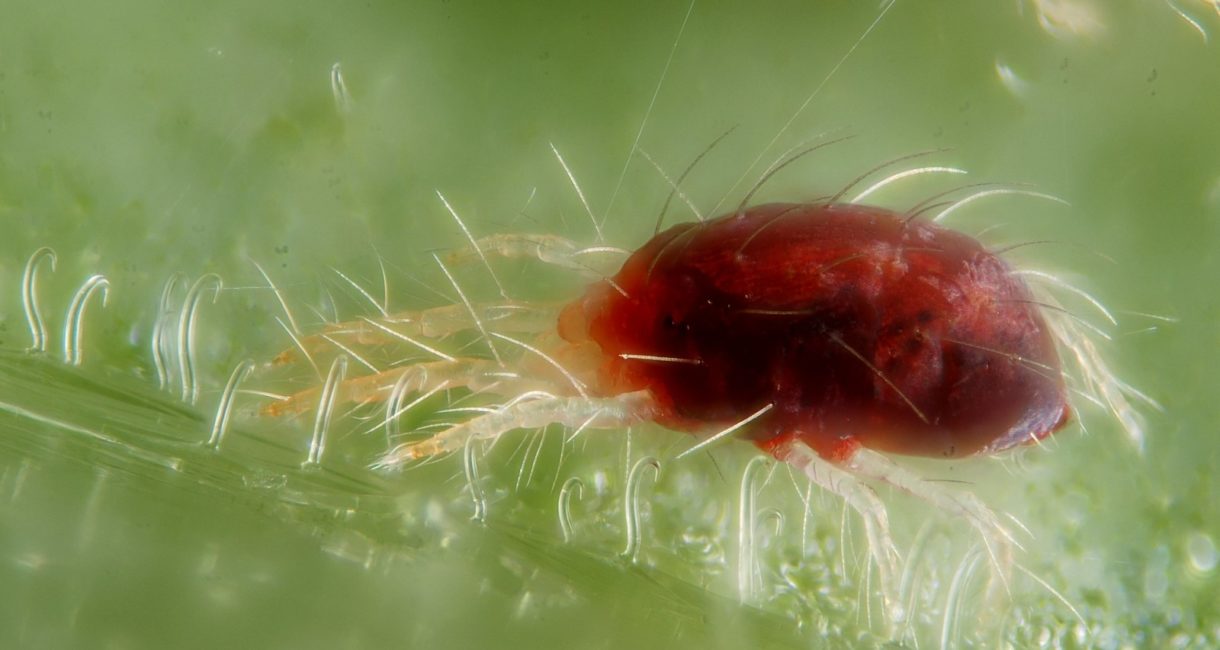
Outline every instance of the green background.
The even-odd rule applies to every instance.
[[[1035,3],[901,0],[887,12],[873,2],[697,2],[623,2],[160,3],[137,0],[89,3],[7,1],[0,27],[0,349],[0,561],[0,647],[767,647],[898,644],[1220,646],[1215,375],[1220,201],[1220,60],[1213,45],[1163,2],[1078,3],[1093,19],[1075,32],[1039,14]],[[724,131],[736,126],[682,186],[701,209],[735,204],[776,156],[823,132],[856,136],[784,169],[755,200],[803,200],[833,193],[873,165],[921,150],[947,148],[921,162],[969,169],[964,182],[1022,182],[1070,201],[1070,207],[1026,197],[986,199],[954,216],[953,225],[997,245],[1048,240],[1012,251],[1013,264],[1056,271],[1100,297],[1120,318],[1103,350],[1122,376],[1165,406],[1147,410],[1147,442],[1141,455],[1106,414],[1082,402],[1083,424],[1014,459],[910,464],[934,480],[951,481],[1025,522],[1023,565],[1070,600],[1086,622],[1021,572],[1008,605],[982,608],[968,597],[945,634],[952,579],[972,538],[964,525],[883,490],[904,553],[927,519],[935,522],[913,563],[918,606],[908,626],[886,633],[865,575],[861,533],[834,498],[814,496],[809,517],[782,466],[759,491],[758,589],[739,605],[735,519],[748,446],[670,464],[688,439],[655,429],[589,435],[559,456],[559,435],[515,433],[479,460],[487,522],[476,522],[459,457],[395,475],[365,469],[384,441],[351,415],[340,419],[323,469],[301,470],[311,422],[256,417],[257,398],[240,394],[234,430],[220,453],[201,448],[227,375],[242,358],[263,362],[288,345],[280,308],[251,261],[268,269],[306,330],[333,313],[349,319],[370,307],[332,268],[381,293],[380,260],[386,264],[391,308],[428,307],[454,298],[428,255],[464,241],[435,194],[442,191],[476,234],[536,231],[596,242],[589,220],[549,147],[562,151],[612,244],[632,248],[647,240],[669,187],[632,148],[635,141],[673,177]],[[193,407],[158,389],[148,347],[162,285],[174,274],[223,276],[226,289],[198,308],[200,401]],[[48,355],[31,355],[19,288],[26,258],[41,245],[55,247],[59,264],[41,268],[39,298],[51,332]],[[109,303],[87,309],[81,369],[61,364],[63,315],[74,291],[93,272],[110,279]],[[642,480],[643,544],[636,564],[621,558],[627,469],[648,453],[663,460],[660,480]],[[554,299],[575,296],[580,283],[537,265],[509,263],[499,268],[511,295]],[[962,180],[930,175],[888,189],[877,201],[901,209]],[[555,510],[559,484],[572,475],[585,481],[584,499],[572,499],[573,540],[563,545]],[[309,372],[249,379],[247,388],[282,390],[310,382]],[[1213,36],[1220,20],[1203,2],[1179,5]],[[490,299],[477,267],[458,276]],[[331,70],[338,62],[347,94],[336,95]]]

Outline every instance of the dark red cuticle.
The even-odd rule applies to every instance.
[[[901,454],[950,458],[993,452],[1047,436],[1069,420],[1066,392],[1053,337],[1030,290],[1005,262],[966,234],[880,208],[853,204],[767,204],[701,223],[680,224],[655,236],[631,256],[610,282],[597,283],[565,312],[560,332],[570,340],[588,337],[603,351],[598,390],[605,395],[649,389],[659,405],[658,423],[705,436],[772,405],[742,433],[768,451],[784,440],[801,439],[829,460],[843,460],[857,446]]]

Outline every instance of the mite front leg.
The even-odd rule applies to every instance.
[[[535,399],[525,399],[510,403],[499,409],[459,424],[423,441],[399,445],[380,458],[373,466],[379,469],[393,469],[408,461],[460,450],[469,440],[494,438],[511,430],[537,428],[557,423],[572,428],[620,428],[649,419],[655,408],[651,395],[645,390],[608,398],[543,396]]]
[[[474,240],[474,248],[459,249],[445,256],[446,262],[460,264],[469,263],[488,254],[511,259],[519,258],[536,259],[544,263],[579,271],[593,279],[601,278],[603,274],[596,269],[608,261],[616,262],[628,256],[628,251],[610,246],[582,247],[569,240],[555,235],[537,234],[498,234]]]
[[[478,359],[455,359],[415,364],[401,368],[355,378],[338,383],[334,404],[351,403],[367,403],[388,400],[399,381],[403,381],[405,393],[426,392],[443,385],[447,387],[464,387],[474,391],[486,389],[513,377],[505,377],[503,369],[493,361]],[[324,387],[316,387],[298,392],[264,406],[261,410],[262,415],[275,417],[302,413],[317,408]]]
[[[477,328],[480,321],[485,327],[499,332],[540,333],[554,328],[560,304],[522,302],[517,303],[476,304],[469,308],[462,304],[450,305],[421,310],[398,312],[379,319],[366,318],[326,325],[323,332],[299,339],[299,347],[285,349],[274,358],[270,365],[281,366],[296,362],[302,352],[311,357],[329,350],[352,351],[347,346],[412,345],[426,350],[427,343],[418,339],[435,339]]]

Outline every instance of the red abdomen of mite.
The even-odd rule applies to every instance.
[[[1055,343],[1028,288],[1003,261],[966,235],[880,208],[849,204],[768,204],[700,223],[681,224],[659,234],[631,256],[612,281],[600,282],[565,310],[559,328],[568,341],[592,340],[602,350],[597,389],[605,395],[648,389],[657,403],[656,421],[671,428],[707,435],[766,409],[742,434],[768,449],[797,437],[829,459],[843,459],[857,445],[900,454],[953,457],[992,452],[1045,437],[1067,422],[1069,411]]]

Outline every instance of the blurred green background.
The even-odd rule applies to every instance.
[[[1209,41],[1220,21],[1207,2],[896,2],[629,2],[218,2],[189,5],[132,0],[97,3],[8,0],[0,26],[0,416],[0,647],[711,647],[894,646],[1197,647],[1220,645],[1218,446],[1214,443],[1220,198],[1220,59]],[[669,188],[634,143],[674,177],[724,131],[736,127],[682,184],[703,211],[735,204],[776,156],[824,132],[856,136],[784,169],[755,200],[801,200],[832,193],[876,163],[926,149],[947,148],[921,162],[969,169],[965,178],[930,174],[887,189],[876,201],[902,208],[962,182],[1022,182],[1070,201],[1070,207],[1026,197],[985,199],[953,216],[953,225],[998,245],[1049,240],[1011,252],[1014,264],[1056,271],[1100,297],[1120,318],[1103,350],[1122,376],[1165,406],[1146,410],[1148,440],[1141,455],[1111,418],[1081,400],[1083,425],[1013,459],[911,464],[934,480],[951,482],[1025,522],[1024,551],[1009,604],[988,610],[973,603],[983,571],[952,595],[970,531],[909,499],[883,491],[901,548],[911,552],[911,623],[884,630],[858,524],[815,490],[809,508],[783,466],[759,476],[754,588],[739,594],[738,505],[751,448],[741,444],[670,465],[689,439],[654,429],[591,435],[561,451],[560,433],[515,433],[480,459],[473,492],[459,457],[395,475],[365,469],[385,441],[354,415],[339,419],[322,468],[302,469],[312,421],[257,418],[258,397],[240,394],[232,429],[220,453],[203,448],[226,377],[243,358],[264,362],[288,345],[280,306],[253,262],[267,270],[307,331],[326,317],[368,314],[371,306],[333,268],[380,295],[384,261],[392,309],[440,305],[448,287],[428,255],[464,241],[435,194],[441,190],[477,234],[539,231],[595,243],[590,220],[550,148],[561,151],[613,244],[633,249],[648,238]],[[158,388],[150,347],[163,284],[174,274],[224,277],[218,301],[206,292],[198,310],[198,404]],[[31,356],[20,284],[27,258],[42,245],[55,248],[59,263],[40,267],[38,298],[50,331],[48,354]],[[62,364],[64,314],[76,289],[94,272],[109,278],[108,303],[90,302],[84,318],[81,368]],[[535,265],[507,263],[500,270],[510,294],[554,299],[574,296],[580,284]],[[661,477],[642,479],[640,555],[623,560],[626,473],[647,454],[661,458]],[[563,544],[557,513],[559,486],[575,475],[585,490],[571,501],[572,540]],[[294,377],[248,379],[246,388],[284,390],[311,382],[307,371]],[[470,520],[480,494],[487,507],[485,522]],[[477,286],[478,268],[458,272]]]

